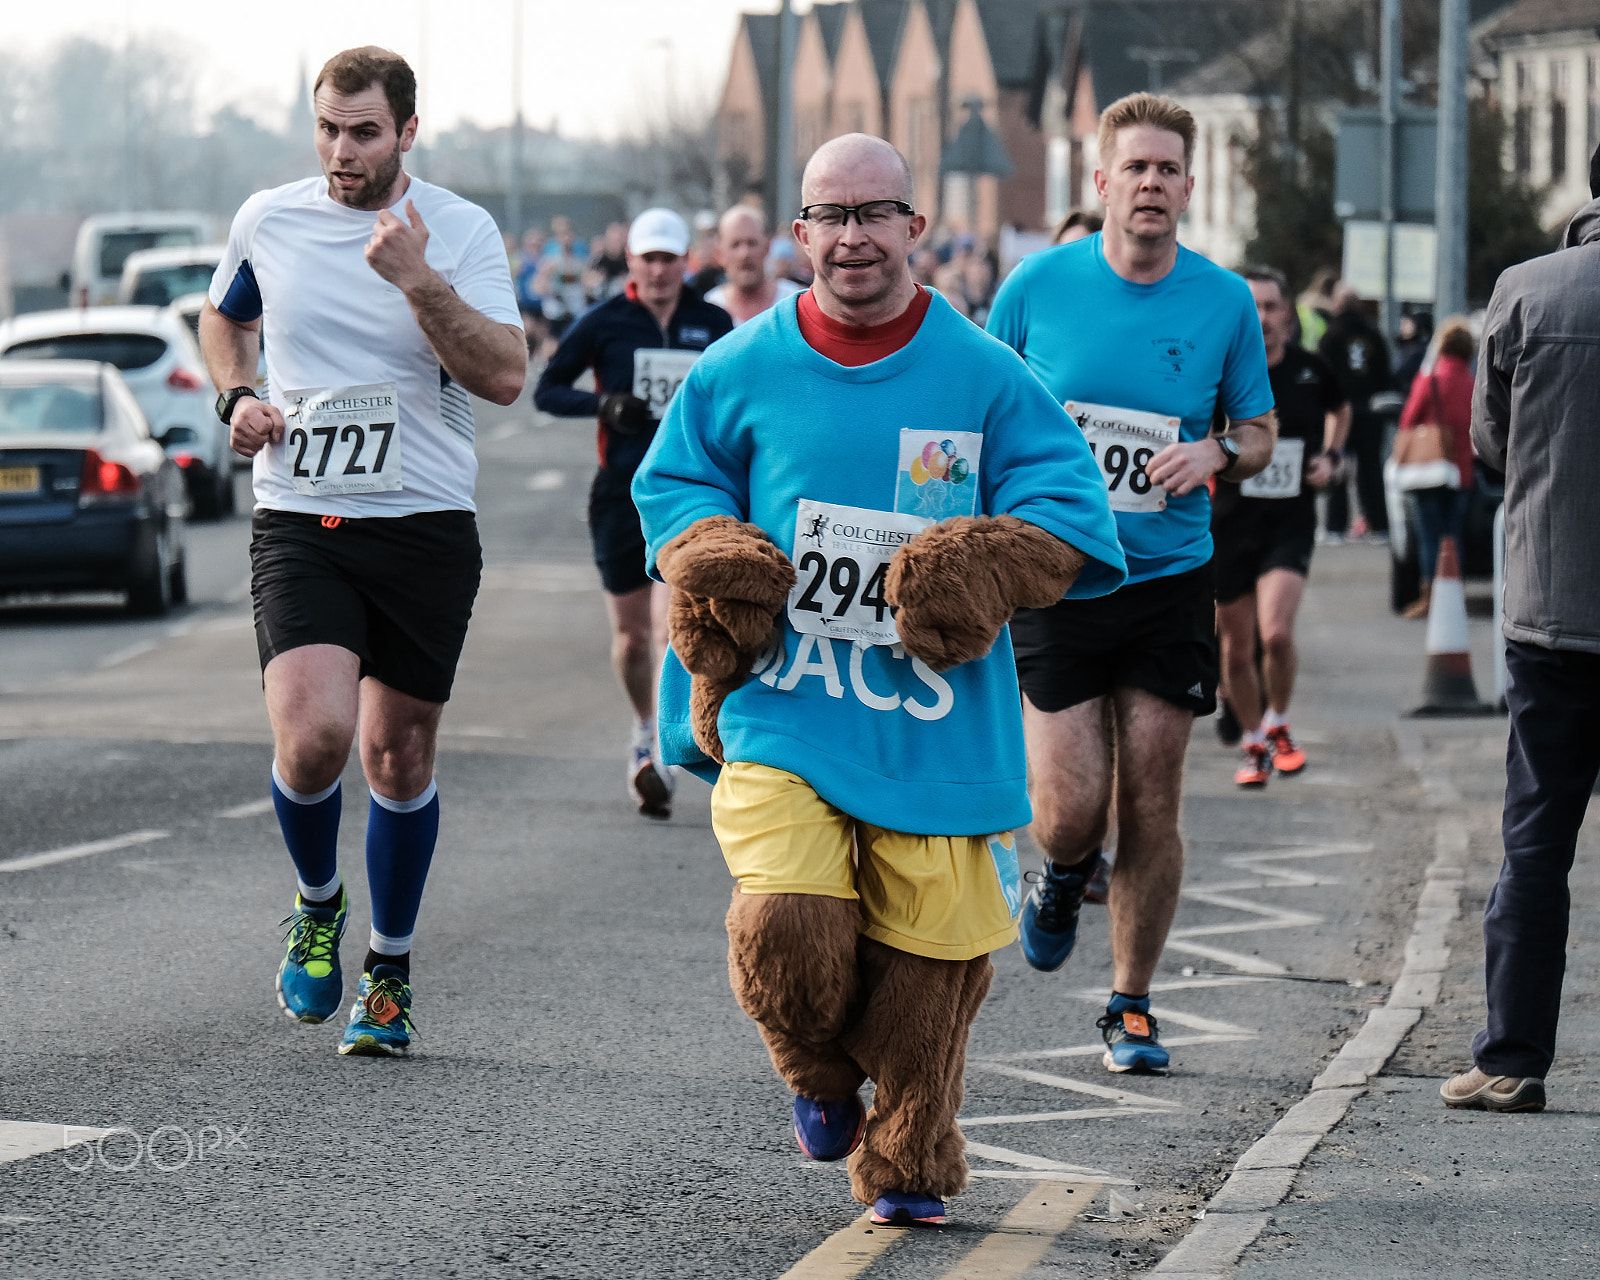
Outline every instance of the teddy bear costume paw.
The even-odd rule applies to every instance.
[[[1088,559],[1085,554],[1042,529],[1014,516],[952,518],[923,530],[893,555],[885,583],[885,599],[897,608],[896,626],[905,650],[938,672],[986,655],[1016,608],[1044,608],[1060,600]]]
[[[657,556],[657,569],[673,589],[668,622],[671,646],[693,678],[691,694],[691,724],[697,744],[713,760],[724,762],[716,721],[723,699],[739,684],[771,640],[778,614],[795,582],[795,571],[787,557],[759,527],[725,515],[700,519],[663,547]]]

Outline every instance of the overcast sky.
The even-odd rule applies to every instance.
[[[544,128],[557,119],[564,134],[612,134],[623,131],[673,83],[682,98],[713,103],[720,89],[741,10],[776,10],[776,0],[380,0],[356,6],[329,0],[274,0],[250,5],[202,0],[64,0],[42,5],[17,2],[0,4],[0,50],[35,58],[64,36],[84,35],[115,44],[127,36],[169,38],[194,49],[204,67],[195,89],[206,110],[233,101],[260,118],[281,121],[301,59],[313,71],[338,49],[368,43],[391,47],[410,60],[419,73],[419,106],[425,136],[466,118],[489,126],[510,120],[513,97],[513,5],[524,4],[522,83],[525,120]],[[797,0],[797,10],[809,9],[809,0]]]

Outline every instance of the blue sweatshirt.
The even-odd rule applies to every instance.
[[[894,645],[851,638],[852,631],[884,626],[881,567],[918,526],[949,516],[1011,514],[1047,530],[1090,556],[1068,596],[1090,597],[1115,591],[1127,574],[1104,484],[1078,428],[1014,353],[975,327],[935,294],[918,334],[897,353],[859,368],[842,367],[808,346],[798,330],[795,300],[786,299],[715,344],[685,380],[632,483],[654,574],[660,548],[699,519],[724,514],[759,525],[796,564],[799,577],[774,645],[721,707],[719,729],[726,758],[763,764],[802,776],[828,803],[873,826],[920,834],[981,836],[1029,822],[1020,702],[1009,635],[1004,630],[989,655],[940,674]],[[714,780],[717,768],[695,746],[688,719],[689,677],[670,652],[662,673],[658,724],[665,758]]]

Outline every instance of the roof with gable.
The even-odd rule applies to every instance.
[[[811,11],[817,19],[827,58],[831,64],[836,56],[850,5],[849,0],[834,0],[834,2],[813,4]]]
[[[779,17],[775,14],[757,13],[743,13],[742,19],[753,57],[763,100],[771,108],[776,98],[776,67]]]
[[[1560,32],[1591,30],[1600,31],[1600,0],[1521,0],[1507,8],[1486,27],[1483,34],[1488,38],[1552,34]],[[1473,4],[1473,16],[1477,19],[1479,4]]]
[[[891,82],[897,53],[909,6],[909,0],[857,0],[881,89],[887,94]]]
[[[1067,7],[1051,0],[974,0],[987,46],[996,82],[1001,87],[1028,86],[1036,71],[1036,55],[1041,15],[1045,10],[1058,11]]]

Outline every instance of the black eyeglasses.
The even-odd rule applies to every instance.
[[[856,206],[822,203],[808,205],[800,210],[800,218],[824,227],[837,228],[845,226],[853,215],[861,227],[886,225],[897,217],[913,215],[915,211],[912,205],[901,200],[885,199],[866,202]]]

